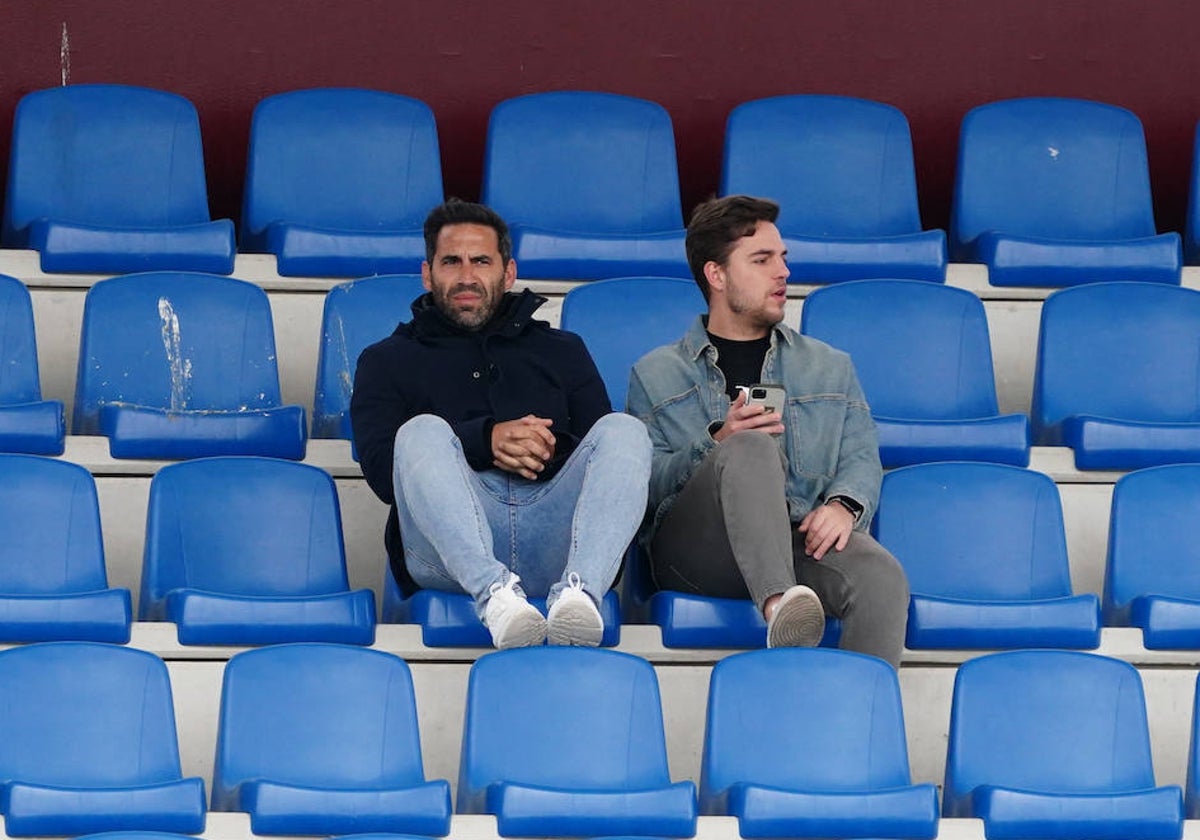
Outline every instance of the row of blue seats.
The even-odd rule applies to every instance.
[[[1006,465],[943,461],[897,469],[886,474],[873,531],[904,565],[911,588],[907,645],[911,648],[992,649],[1026,647],[1097,648],[1102,624],[1141,627],[1147,648],[1200,648],[1200,551],[1194,539],[1194,512],[1200,505],[1200,465],[1173,465],[1132,472],[1115,484],[1103,605],[1095,594],[1072,593],[1061,504],[1055,483],[1043,473]],[[376,634],[375,593],[349,588],[337,491],[328,472],[278,458],[198,458],[163,467],[150,483],[138,610],[140,620],[174,622],[180,644],[251,645],[306,641],[372,644]],[[77,639],[123,643],[130,641],[130,592],[108,587],[95,481],[86,468],[64,461],[29,455],[0,456],[0,642]],[[765,644],[765,625],[751,601],[718,599],[653,590],[638,552],[632,551],[625,570],[623,606],[614,591],[605,598],[605,646],[619,643],[622,620],[649,620],[661,627],[664,644],[674,647],[759,647]],[[489,646],[490,638],[466,595],[429,590],[401,593],[385,570],[384,622],[421,624],[424,643],[433,646]],[[832,618],[825,643],[835,645],[840,628]]]
[[[1185,818],[1200,819],[1200,776],[1189,771],[1186,788],[1155,785],[1144,694],[1139,674],[1130,664],[1092,654],[1037,650],[986,655],[959,666],[955,678],[941,809],[936,786],[911,781],[898,675],[878,658],[836,651],[785,649],[741,653],[724,659],[711,670],[700,784],[670,779],[658,682],[653,666],[641,658],[610,651],[560,647],[508,650],[481,657],[471,667],[466,694],[456,813],[494,814],[502,836],[695,835],[698,813],[737,816],[742,837],[936,837],[940,816],[983,819],[987,838],[1179,840]],[[295,644],[261,648],[232,656],[223,673],[210,809],[245,812],[256,835],[325,835],[352,832],[404,832],[444,837],[452,824],[450,784],[424,776],[411,671],[392,654],[338,645]],[[9,836],[65,835],[108,830],[203,831],[207,812],[203,779],[182,776],[167,667],[153,654],[114,646],[60,641],[0,652],[0,773],[6,781],[0,804]],[[1195,734],[1189,768],[1200,766]]]
[[[1167,463],[1200,461],[1200,292],[1164,284],[1112,282],[1058,290],[1043,303],[1031,417],[999,413],[986,313],[977,295],[954,287],[909,280],[864,280],[818,288],[804,301],[800,330],[851,353],[876,421],[884,467],[962,458],[1028,466],[1031,444],[1071,447],[1079,469],[1126,470]],[[269,300],[259,286],[216,275],[152,272],[99,281],[85,300],[72,425],[74,435],[105,435],[116,458],[173,459],[202,456],[246,454],[302,459],[308,431],[304,407],[282,405]],[[646,351],[677,340],[706,305],[693,282],[669,278],[621,278],[576,286],[563,301],[561,325],[582,335],[597,362],[615,409],[622,410],[632,364]],[[423,291],[419,276],[399,275],[363,279],[333,288],[325,298],[312,417],[313,437],[352,439],[349,406],[357,355],[368,345],[385,337],[410,316],[410,302]],[[66,427],[61,403],[41,400],[30,295],[20,282],[0,275],[0,450],[61,454]]]
[[[43,271],[111,274],[164,269],[231,273],[236,249],[274,254],[281,275],[352,277],[416,271],[423,256],[422,219],[444,197],[436,119],[427,104],[398,94],[358,89],[299,90],[267,97],[253,111],[240,231],[209,214],[198,117],[192,103],[172,93],[117,85],[76,85],[31,92],[16,106],[1,244],[40,251]],[[792,256],[794,282],[819,283],[884,276],[944,281],[947,260],[986,263],[993,285],[1060,286],[1111,279],[1179,282],[1184,250],[1190,263],[1200,262],[1200,217],[1190,214],[1185,237],[1155,231],[1143,126],[1133,113],[1104,103],[1058,98],[1017,99],[978,106],[963,120],[950,233],[921,229],[909,124],[894,106],[848,97],[804,95],[749,101],[729,114],[720,192],[772,196],[784,206],[779,222]],[[584,280],[627,275],[688,276],[674,132],[668,113],[656,103],[615,94],[563,91],[520,96],[495,106],[488,127],[481,198],[512,223],[522,277]]]

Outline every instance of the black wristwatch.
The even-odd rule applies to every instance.
[[[827,498],[826,503],[836,502],[852,514],[856,523],[861,516],[864,509],[862,505],[855,500],[847,496],[840,495]]]

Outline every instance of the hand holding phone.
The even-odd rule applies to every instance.
[[[738,387],[739,392],[732,404],[720,429],[712,437],[719,442],[739,431],[755,430],[774,435],[782,434],[784,430],[781,413],[784,405],[785,392],[782,386],[765,384]]]

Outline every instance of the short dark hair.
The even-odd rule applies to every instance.
[[[502,264],[507,265],[512,256],[512,241],[507,224],[495,211],[485,205],[452,198],[433,209],[426,218],[423,228],[426,261],[432,264],[436,253],[438,238],[442,229],[447,226],[459,224],[475,224],[491,227],[496,233]]]
[[[741,195],[732,195],[707,200],[696,207],[689,222],[686,235],[686,250],[689,267],[706,301],[710,295],[709,285],[704,273],[704,266],[711,261],[724,266],[738,239],[753,235],[760,222],[775,222],[779,213],[779,205],[771,200]]]

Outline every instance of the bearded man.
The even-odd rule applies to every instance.
[[[598,604],[612,584],[645,509],[651,446],[644,426],[633,417],[613,412],[602,380],[581,338],[532,318],[545,299],[529,291],[511,292],[517,273],[508,226],[490,207],[451,199],[433,210],[424,223],[426,256],[421,273],[427,293],[413,302],[411,322],[401,323],[390,337],[365,349],[358,360],[351,406],[353,433],[364,477],[380,499],[391,506],[385,537],[391,569],[402,589],[418,586],[469,594],[498,648],[542,644],[598,645],[604,630]],[[546,597],[549,611],[544,618],[526,597]]]

